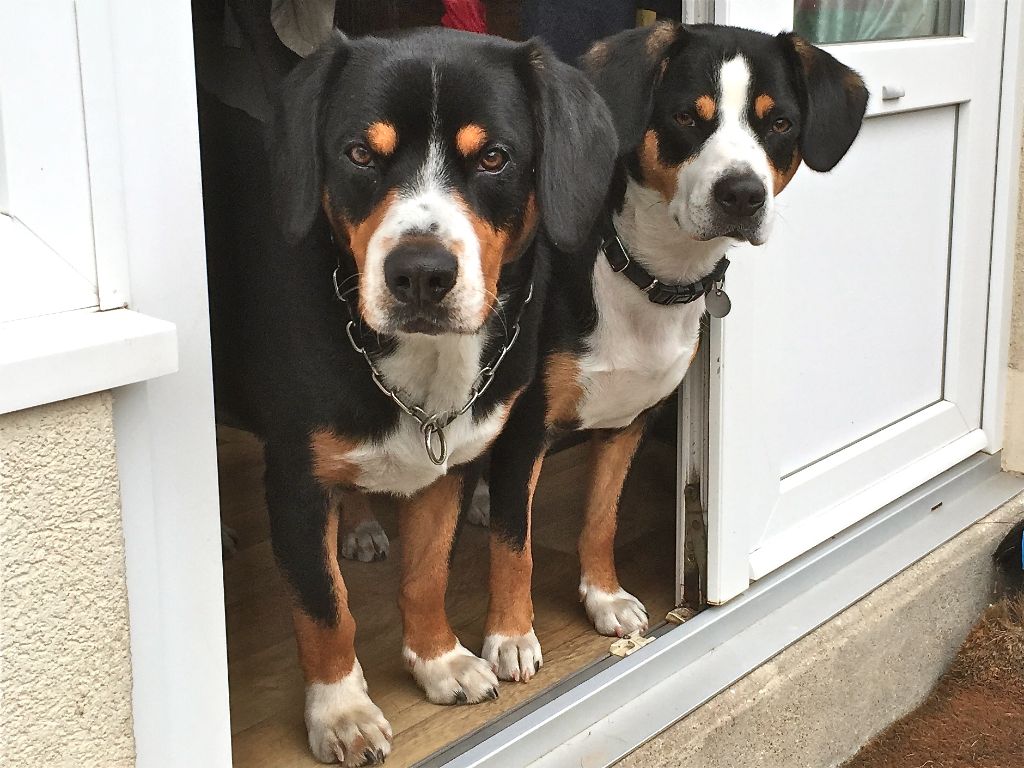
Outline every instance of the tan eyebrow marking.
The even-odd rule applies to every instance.
[[[371,149],[379,155],[389,156],[395,151],[398,141],[398,137],[396,129],[389,122],[379,121],[371,124],[367,130],[367,139]]]
[[[699,117],[705,120],[712,120],[715,114],[717,106],[715,100],[709,95],[701,95],[696,101],[696,109]]]
[[[462,127],[458,132],[456,136],[456,146],[458,150],[463,156],[468,158],[474,155],[482,149],[487,140],[487,135],[485,129],[479,125],[470,123]]]
[[[759,119],[763,119],[775,105],[774,99],[770,96],[766,94],[761,94],[755,98],[754,107],[755,114]]]

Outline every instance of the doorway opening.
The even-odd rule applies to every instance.
[[[412,766],[608,657],[612,639],[596,633],[578,599],[579,563],[576,551],[589,469],[587,437],[582,434],[554,447],[546,460],[536,495],[533,519],[535,629],[543,647],[544,666],[528,684],[503,682],[498,700],[471,706],[441,706],[428,703],[401,661],[401,623],[397,602],[401,545],[393,499],[374,497],[371,504],[391,543],[387,560],[370,562],[342,560],[341,566],[356,624],[356,650],[374,700],[394,728],[395,741],[388,765]],[[253,435],[229,426],[218,427],[218,454],[222,523],[234,533],[233,552],[225,555],[224,568],[233,753],[236,766],[318,766],[308,747],[303,716],[304,687],[291,620],[290,599],[272,553],[264,495],[262,445]],[[622,585],[645,603],[654,629],[677,604],[679,555],[677,411],[673,402],[650,427],[623,492],[616,543],[617,564]],[[246,96],[243,85],[256,73],[224,7],[215,3],[195,12],[197,63],[201,107],[211,99],[266,120],[266,106]],[[453,548],[446,607],[453,627],[465,647],[479,653],[487,609],[488,558],[487,529],[463,522]],[[351,34],[367,34],[386,28],[437,24],[444,9],[442,3],[419,0],[407,3],[339,2],[335,18]],[[487,2],[489,32],[522,40],[523,0]],[[231,201],[211,198],[209,191],[204,201],[208,218]],[[203,137],[204,164],[224,145]],[[647,8],[646,22],[658,16]]]

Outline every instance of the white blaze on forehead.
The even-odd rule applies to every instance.
[[[712,230],[716,214],[712,188],[719,179],[731,172],[751,172],[760,179],[766,189],[766,201],[757,239],[764,241],[770,229],[773,210],[773,190],[771,170],[766,152],[750,125],[747,116],[752,94],[752,79],[750,65],[742,55],[737,56],[723,63],[719,71],[716,114],[719,125],[691,161],[682,165],[677,178],[677,194],[670,205],[671,213],[683,229],[699,237]]]
[[[750,85],[750,69],[742,56],[738,56],[722,65],[719,78],[719,106],[720,124],[731,122],[746,125],[746,116]]]
[[[436,65],[431,67],[431,110],[430,114],[431,128],[426,158],[417,175],[414,188],[426,191],[427,190],[444,188],[449,183],[444,166],[444,158],[440,122],[439,104],[440,98],[440,74]]]

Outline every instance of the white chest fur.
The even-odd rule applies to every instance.
[[[631,281],[613,271],[603,255],[598,255],[594,268],[593,287],[598,316],[596,328],[587,340],[588,351],[580,361],[580,382],[584,396],[577,412],[583,428],[615,428],[627,426],[641,413],[670,395],[682,380],[698,345],[700,320],[705,310],[704,299],[669,307],[653,304]],[[724,238],[700,243],[689,238],[671,218],[668,207],[657,193],[630,182],[624,207],[614,224],[630,256],[641,261],[651,273],[664,281],[683,283],[697,280],[710,272],[729,244]]]
[[[663,400],[677,387],[688,367],[698,342],[700,316],[705,311],[703,298],[683,306],[665,307],[653,304],[631,283],[622,276],[613,272],[605,259],[601,256],[595,265],[594,288],[599,314],[597,326],[588,340],[589,352],[580,360],[580,382],[585,396],[578,412],[583,428],[614,428],[627,426],[643,411]]]
[[[448,468],[471,460],[478,456],[497,435],[506,417],[506,409],[499,407],[482,420],[475,420],[470,411],[457,418],[444,430],[449,457],[443,465],[435,465],[428,457],[419,423],[405,413],[400,414],[397,428],[380,442],[363,444],[348,454],[347,459],[358,468],[358,485],[369,490],[410,496],[446,473]],[[429,414],[447,412],[461,408],[468,400],[473,383],[479,371],[483,337],[473,335],[454,335],[434,337],[415,335],[402,338],[395,352],[380,361],[379,366],[388,385],[398,390],[406,403],[418,405]]]

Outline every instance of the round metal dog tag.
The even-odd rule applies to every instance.
[[[707,294],[705,298],[706,309],[711,316],[717,318],[722,318],[729,314],[731,307],[731,301],[728,295],[720,288],[716,288]]]

